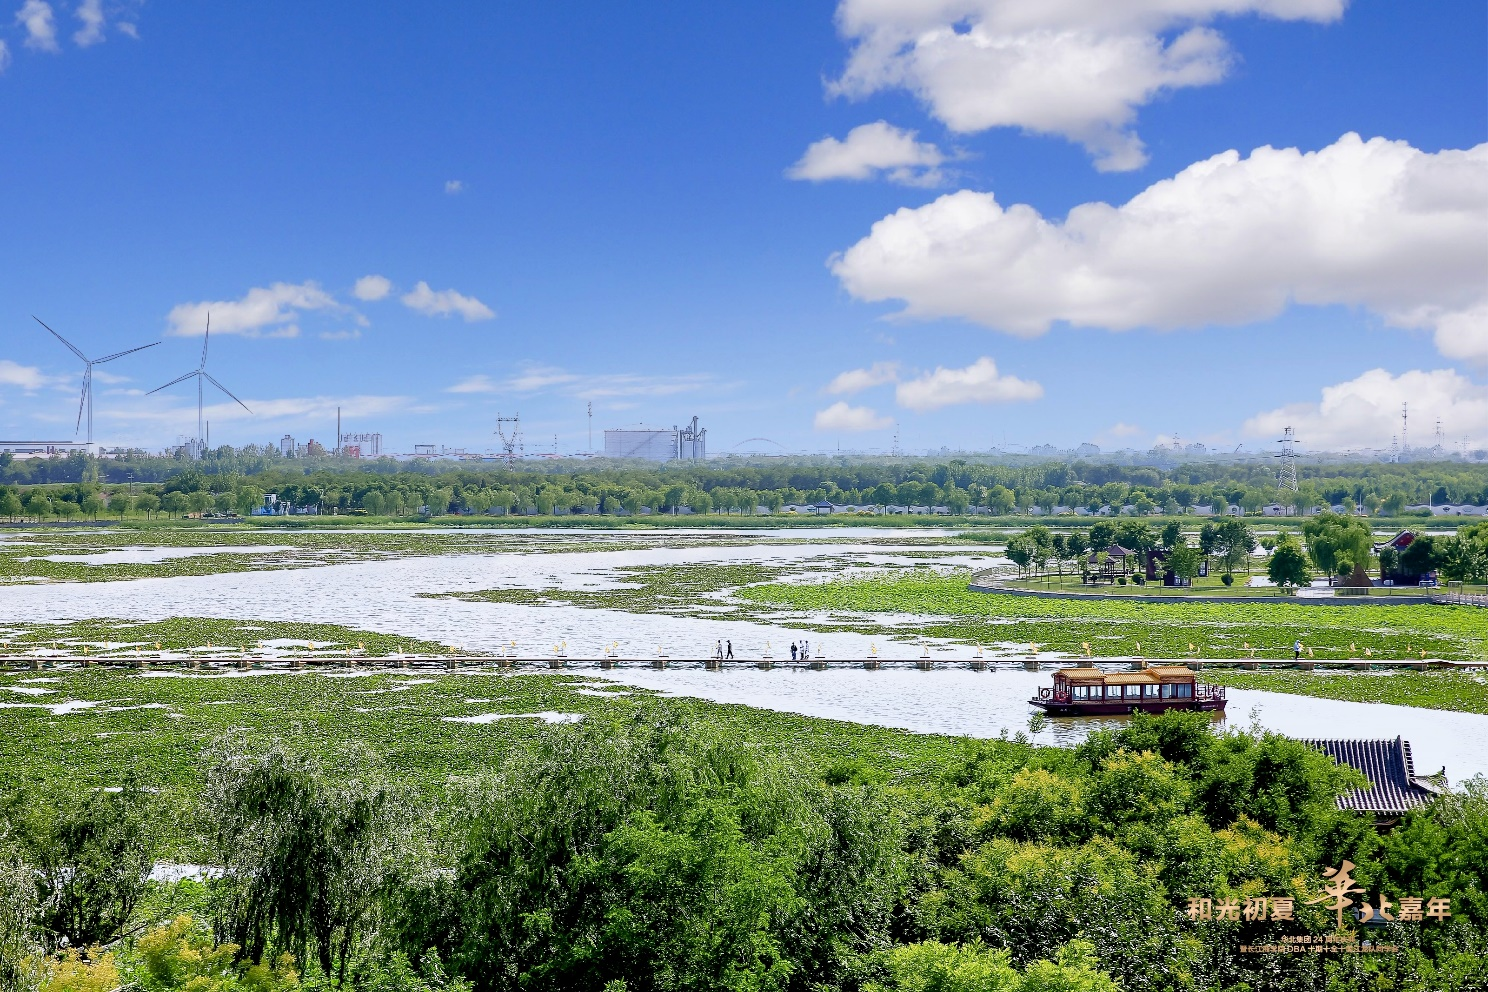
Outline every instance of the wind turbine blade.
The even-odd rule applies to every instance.
[[[206,329],[204,334],[203,351],[199,368],[204,369],[206,365],[210,331],[210,312],[207,315]]]
[[[148,391],[145,395],[149,395],[160,391],[171,386],[179,383],[187,379],[200,374],[198,370],[193,370],[153,390]]]
[[[154,342],[149,344],[126,350],[95,360],[91,364],[95,365],[114,360],[120,357],[158,345],[160,342]]]
[[[91,377],[92,367],[90,363],[85,370],[80,397],[80,401],[77,420],[75,427],[75,435],[80,428],[84,408],[88,395],[91,384]]]
[[[208,374],[204,372],[201,374],[210,382],[220,390],[233,399],[248,412],[253,413],[243,402],[228,390],[223,385]]]
[[[52,334],[76,355],[80,359],[86,363],[89,361],[83,353],[54,330],[33,315],[34,319]]]

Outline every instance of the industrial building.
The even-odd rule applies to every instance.
[[[670,429],[639,426],[604,431],[605,456],[610,458],[635,459],[663,462],[678,460],[706,460],[706,429],[698,427],[698,417],[693,417],[690,425],[681,428],[674,426]]]
[[[346,433],[341,435],[340,451],[345,457],[368,458],[380,458],[383,453],[383,442],[381,433]]]
[[[18,458],[63,456],[74,453],[92,454],[95,446],[89,442],[43,441],[2,441],[0,445],[0,453],[9,453]]]

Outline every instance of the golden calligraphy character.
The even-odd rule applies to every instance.
[[[1423,910],[1424,898],[1401,897],[1399,904],[1400,911],[1397,918],[1401,921],[1414,921],[1418,922],[1424,919]]]
[[[1426,910],[1426,915],[1437,920],[1442,920],[1452,915],[1450,909],[1450,899],[1446,898],[1432,898],[1427,901]]]
[[[1186,912],[1190,919],[1199,920],[1208,920],[1212,918],[1212,898],[1189,898]]]
[[[1227,920],[1240,921],[1240,905],[1237,899],[1224,899],[1215,907],[1214,918],[1218,920]]]
[[[1261,920],[1266,919],[1267,897],[1252,897],[1246,899],[1243,911],[1243,918],[1248,921]]]
[[[1294,899],[1288,897],[1271,898],[1271,917],[1274,921],[1293,920]]]
[[[1349,894],[1364,891],[1356,886],[1351,874],[1356,865],[1346,859],[1339,868],[1329,868],[1324,870],[1323,877],[1330,880],[1324,887],[1324,895],[1314,900],[1305,900],[1304,904],[1311,905],[1327,902],[1326,908],[1334,909],[1336,915],[1338,928],[1343,929],[1343,912],[1353,905]]]

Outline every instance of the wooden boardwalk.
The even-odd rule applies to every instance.
[[[800,660],[763,658],[728,660],[696,656],[662,657],[528,657],[455,654],[445,655],[339,656],[267,657],[227,654],[191,657],[114,652],[102,655],[0,656],[0,670],[57,670],[102,667],[142,670],[229,671],[296,671],[310,669],[381,671],[463,671],[493,669],[560,670],[685,667],[718,670],[746,668],[826,670],[843,668],[873,670],[896,668],[993,670],[998,668],[1036,670],[1068,667],[1076,659],[1026,656],[971,657],[942,654],[909,658],[820,658]],[[1086,659],[1100,666],[1139,669],[1152,665],[1184,664],[1194,669],[1373,671],[1377,670],[1488,669],[1488,661],[1366,658],[1336,659],[1201,658],[1189,657],[1168,659],[1098,658]]]

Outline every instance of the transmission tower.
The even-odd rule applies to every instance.
[[[893,457],[900,457],[900,444],[899,425],[896,420],[892,442],[891,453]]]
[[[522,445],[519,413],[509,417],[502,417],[498,411],[495,433],[500,437],[502,456],[509,469],[513,466],[514,461],[522,456]]]
[[[1408,437],[1408,402],[1402,404],[1402,428],[1400,438],[1400,450],[1402,455],[1408,454],[1409,450]]]
[[[587,401],[588,432],[588,452],[593,453],[592,418],[592,401]]]
[[[1296,462],[1297,456],[1296,447],[1297,441],[1293,428],[1285,427],[1283,438],[1278,442],[1282,447],[1277,457],[1281,460],[1277,480],[1278,489],[1284,492],[1296,493],[1299,489]]]

